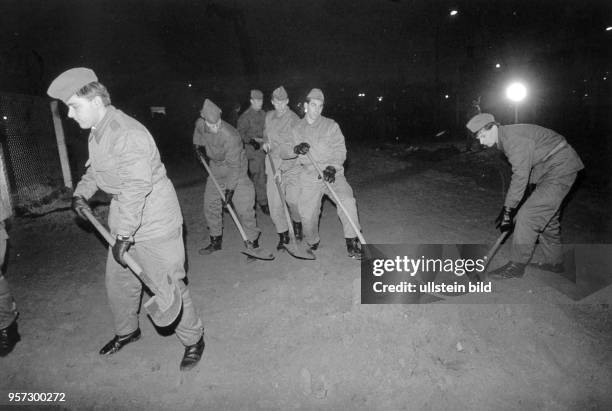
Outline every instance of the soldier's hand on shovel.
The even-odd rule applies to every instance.
[[[124,258],[124,255],[129,249],[133,243],[131,237],[125,237],[117,234],[115,243],[112,247],[112,253],[114,258],[119,264],[125,268],[128,265]]]
[[[512,216],[514,211],[511,207],[504,206],[495,221],[496,222],[496,226],[502,233],[507,232],[511,230],[513,226]]]
[[[234,206],[233,205],[232,201],[235,190],[226,189],[224,194],[225,198],[225,202],[224,200],[223,205],[225,207],[227,207],[228,204],[232,206]]]
[[[87,217],[83,212],[83,210],[87,210],[89,213],[93,213],[87,201],[83,196],[78,195],[71,198],[72,199],[71,207],[78,217],[83,220],[88,221]]]

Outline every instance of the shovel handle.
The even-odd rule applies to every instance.
[[[485,266],[483,272],[486,272],[486,270],[490,262],[500,247],[504,240],[505,240],[509,233],[508,231],[501,233],[494,244],[489,250],[485,257],[484,256],[485,262]]]
[[[205,168],[209,176],[213,182],[215,186],[219,192],[224,203],[225,201],[225,195],[223,191],[210,169],[208,165],[204,159],[201,154],[198,154],[198,158]],[[233,207],[229,204],[225,204],[229,212],[237,227],[244,242],[248,242],[248,238],[238,218],[233,209]]]
[[[361,243],[362,244],[366,244],[365,238],[363,236],[353,220],[342,203],[339,197],[332,187],[330,183],[328,183],[325,179],[322,171],[315,161],[310,152],[306,152],[306,155],[309,159],[317,171],[320,177],[323,181],[329,190],[332,194],[337,204],[341,208],[358,237]]]
[[[155,295],[159,295],[160,291],[144,272],[138,263],[126,252],[123,256],[128,266],[143,282]],[[115,239],[97,219],[91,212],[84,208],[82,211],[89,221],[104,238],[111,247],[115,244]]]
[[[293,226],[289,212],[286,202],[286,198],[284,193],[282,189],[281,183],[280,183],[273,177],[282,203],[285,215],[287,221],[290,238],[293,243],[296,243],[295,233],[293,227]],[[276,174],[276,169],[272,158],[270,154],[266,153],[271,166],[271,170],[274,177]]]

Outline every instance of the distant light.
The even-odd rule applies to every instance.
[[[588,97],[588,93],[586,93],[585,92],[584,97]]]
[[[612,31],[612,26],[609,26],[604,30],[608,31]]]
[[[358,93],[358,97],[365,97],[366,94],[364,93]]]
[[[520,102],[526,97],[527,93],[526,87],[521,83],[516,82],[509,85],[506,90],[506,96],[511,100],[515,102]]]
[[[186,85],[190,88],[193,86],[191,85],[193,84],[189,83]]]
[[[377,98],[379,102],[382,102],[383,100],[383,96],[378,96]]]
[[[495,64],[495,68],[500,68],[501,66],[501,64],[497,63]]]
[[[7,116],[3,116],[3,120],[7,120],[8,119]]]
[[[449,99],[449,95],[447,94],[446,93],[444,97],[446,98],[444,99]]]
[[[449,16],[454,16],[458,14],[458,11],[456,9],[452,9],[449,14],[451,15]]]
[[[606,79],[607,81],[607,77],[603,77],[604,82]]]

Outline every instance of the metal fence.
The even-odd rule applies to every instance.
[[[0,92],[0,139],[5,159],[9,185],[14,207],[17,214],[27,214],[29,210],[54,201],[66,192],[51,112],[48,99],[42,97]]]

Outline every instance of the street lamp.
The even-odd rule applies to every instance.
[[[524,100],[527,94],[527,89],[521,82],[515,82],[511,84],[506,88],[506,97],[514,102],[515,114],[515,123],[518,123],[518,106],[520,102]]]

